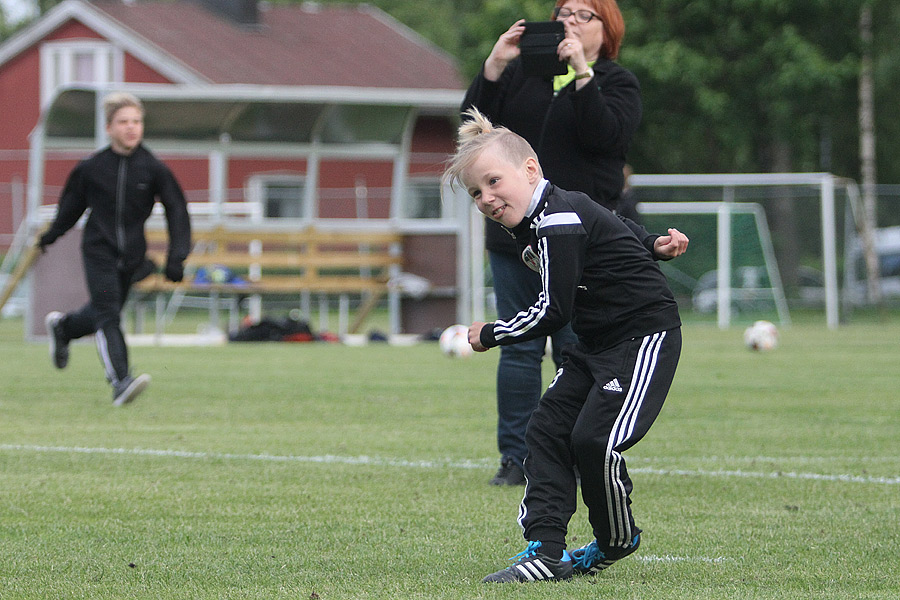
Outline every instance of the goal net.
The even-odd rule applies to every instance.
[[[854,230],[847,189],[856,185],[826,173],[763,174],[633,175],[630,180],[643,224],[650,231],[664,233],[668,227],[676,227],[691,238],[689,251],[678,259],[662,264],[683,309],[691,318],[715,320],[721,328],[758,319],[767,319],[786,325],[791,322],[791,312],[798,310],[824,311],[828,327],[838,326],[838,252],[847,231]],[[843,226],[838,228],[839,215],[843,215]]]

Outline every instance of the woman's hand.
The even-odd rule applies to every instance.
[[[579,39],[572,37],[567,37],[560,42],[557,51],[560,60],[567,63],[574,69],[576,74],[587,72],[589,68],[587,58],[586,60],[583,44]]]
[[[487,80],[492,81],[497,81],[509,63],[511,61],[520,55],[519,42],[523,32],[525,20],[521,18],[499,37],[486,61],[484,65],[484,75]]]

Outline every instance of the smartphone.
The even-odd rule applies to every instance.
[[[558,45],[565,37],[564,23],[560,21],[547,21],[545,22],[524,22],[525,29],[520,39],[519,45],[521,53],[521,59],[525,72],[531,75],[548,76],[561,75],[567,73],[567,64],[559,59],[557,52]]]

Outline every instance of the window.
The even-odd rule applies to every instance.
[[[123,82],[123,54],[121,50],[104,41],[98,40],[63,40],[65,41],[43,43],[40,50],[41,90],[41,101],[44,106],[51,100],[55,91],[61,86],[80,83],[96,84],[119,83]]]
[[[248,186],[249,198],[253,201],[261,204],[264,218],[287,219],[303,219],[309,217],[309,212],[306,207],[305,194],[306,188],[304,176],[296,175],[256,175],[250,178]]]
[[[431,178],[410,178],[407,183],[407,187],[403,205],[402,218],[421,219],[438,219],[452,217],[452,209],[450,205],[445,207],[442,202],[441,193],[441,184],[439,179]]]

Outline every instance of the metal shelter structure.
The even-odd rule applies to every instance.
[[[46,151],[56,149],[96,149],[106,144],[103,97],[112,90],[132,93],[143,101],[145,108],[145,140],[155,151],[208,157],[210,201],[221,208],[225,201],[229,157],[274,156],[307,160],[308,196],[316,193],[320,161],[324,158],[380,159],[393,161],[392,216],[399,214],[399,203],[408,173],[413,128],[419,115],[457,116],[462,97],[460,90],[419,90],[380,88],[298,87],[231,85],[188,86],[153,84],[121,84],[111,88],[78,86],[61,89],[46,109],[30,137],[28,197],[29,214],[34,214],[41,201]]]
[[[414,126],[421,115],[457,119],[462,90],[228,85],[122,84],[109,86],[72,86],[61,89],[41,114],[41,118],[30,136],[27,193],[27,216],[12,250],[21,252],[42,221],[41,211],[47,153],[56,150],[95,150],[107,144],[102,99],[112,91],[133,93],[145,106],[145,141],[156,153],[208,159],[209,219],[220,220],[226,216],[229,159],[269,158],[305,160],[304,204],[310,209],[307,213],[319,228],[390,230],[416,234],[454,234],[457,238],[457,319],[469,319],[471,291],[469,209],[456,210],[457,218],[437,220],[402,219],[401,212],[409,171]],[[389,219],[328,219],[319,222],[315,211],[321,161],[330,159],[387,161],[392,165]],[[399,294],[393,294],[389,302],[393,330],[399,322]],[[26,329],[31,328],[31,316],[26,314]]]

